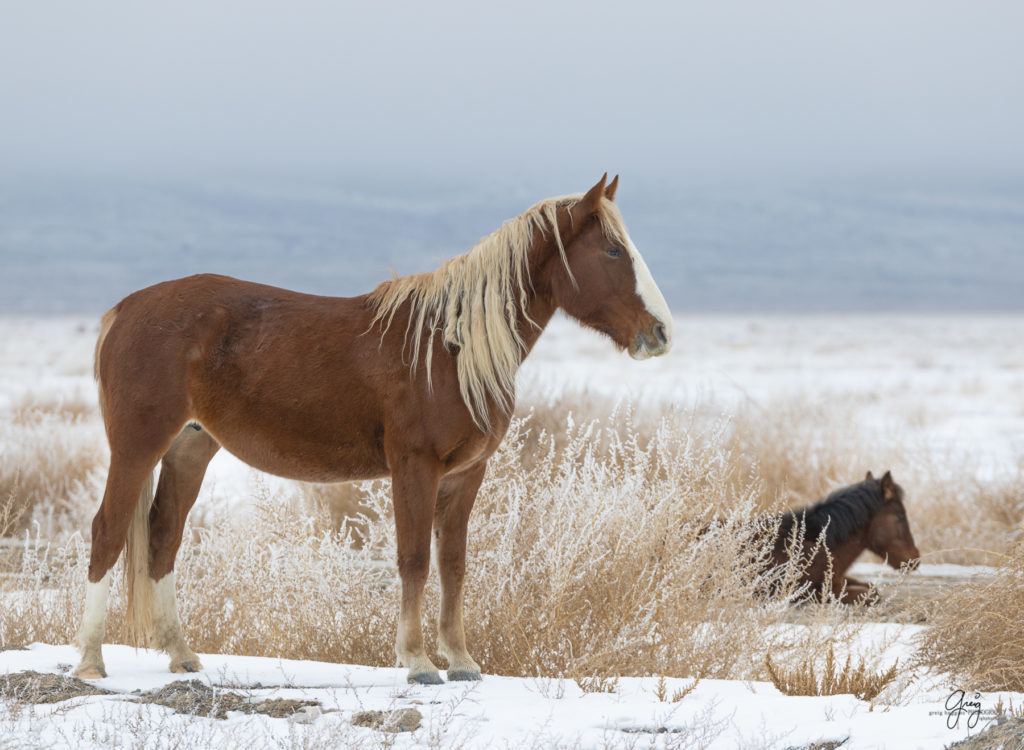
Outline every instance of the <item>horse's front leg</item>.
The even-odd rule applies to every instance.
[[[424,589],[429,571],[431,530],[440,477],[440,466],[436,459],[406,453],[392,462],[392,489],[397,537],[397,561],[402,587],[401,605],[396,642],[396,653],[400,664],[409,669],[408,682],[439,685],[442,681],[437,669],[425,653],[422,631],[422,605]]]
[[[434,522],[434,531],[437,542],[437,556],[442,592],[439,626],[439,651],[449,662],[447,679],[467,681],[481,679],[480,668],[467,651],[463,625],[463,585],[465,576],[466,542],[469,516],[486,469],[486,461],[466,471],[445,477],[441,482]]]

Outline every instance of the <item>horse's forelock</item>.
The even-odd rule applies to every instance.
[[[600,221],[604,235],[613,242],[625,246],[631,242],[621,213],[617,205],[606,197],[600,201],[597,216]]]

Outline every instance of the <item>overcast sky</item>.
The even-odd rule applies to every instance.
[[[128,1],[8,2],[0,15],[0,162],[9,173],[63,171],[189,174],[223,170],[465,175],[597,172],[746,176],[919,173],[1020,175],[1024,169],[1024,7],[1020,0],[809,1],[617,2],[293,2],[184,0],[161,4]]]

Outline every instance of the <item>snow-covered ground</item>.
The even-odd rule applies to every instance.
[[[285,698],[319,701],[320,708],[289,719],[231,713],[226,720],[177,715],[168,707],[134,704],[138,691],[153,690],[182,677],[168,673],[165,655],[123,646],[104,647],[109,677],[95,682],[115,695],[83,697],[18,712],[9,707],[0,714],[0,742],[14,742],[13,747],[87,748],[180,746],[185,747],[339,747],[362,746],[501,748],[705,747],[726,749],[802,747],[820,740],[846,740],[842,748],[936,749],[983,729],[999,698],[1019,705],[1024,695],[981,695],[981,715],[976,724],[964,713],[955,727],[945,708],[949,689],[917,687],[898,696],[892,705],[870,704],[852,696],[794,697],[783,695],[771,683],[704,681],[682,700],[672,703],[671,694],[690,685],[688,680],[666,680],[660,700],[658,678],[619,678],[613,692],[583,692],[573,680],[512,678],[486,675],[480,683],[450,683],[435,687],[406,685],[404,670],[236,656],[201,655],[205,669],[197,678],[256,699]],[[70,646],[33,645],[28,651],[0,651],[0,674],[31,670],[55,673],[76,662],[77,654]],[[350,723],[355,712],[373,710],[389,711],[412,707],[423,715],[418,730],[391,735]],[[915,626],[867,625],[863,636],[872,639],[898,638],[890,654],[906,656]]]
[[[895,438],[938,456],[967,458],[986,479],[1014,469],[1024,458],[1024,347],[1024,316],[856,316],[676,317],[673,350],[666,356],[638,363],[615,352],[610,342],[562,317],[553,321],[519,372],[520,394],[540,394],[555,402],[560,394],[581,390],[613,396],[627,395],[659,404],[718,406],[726,414],[742,402],[758,409],[780,401],[834,404],[836,408],[848,408],[863,424],[875,424]]]
[[[573,680],[508,678],[489,675],[475,685],[407,686],[403,670],[205,654],[201,681],[237,687],[256,697],[302,697],[319,701],[324,709],[308,723],[237,714],[224,721],[174,715],[164,707],[131,703],[132,691],[151,689],[179,678],[166,672],[166,656],[108,645],[105,652],[109,677],[97,683],[118,693],[20,709],[8,700],[0,708],[0,747],[57,747],[166,746],[177,736],[183,745],[324,747],[394,743],[393,747],[800,747],[813,741],[849,739],[842,748],[938,748],[982,729],[989,716],[970,727],[966,714],[952,730],[944,706],[951,688],[940,679],[923,678],[887,692],[873,705],[850,696],[788,697],[766,683],[705,681],[679,703],[658,699],[656,678],[620,678],[613,693],[584,693]],[[638,363],[614,351],[611,343],[564,320],[555,320],[523,367],[518,381],[521,399],[557,401],[559,394],[581,390],[604,397],[634,396],[655,406],[703,404],[727,413],[741,403],[763,406],[785,399],[832,400],[903,439],[941,455],[967,456],[984,479],[1015,471],[1024,457],[1024,317],[851,317],[678,318],[673,352],[664,358]],[[0,415],[26,400],[95,402],[90,365],[98,322],[92,318],[0,318]],[[263,486],[284,482],[255,473],[222,451],[213,462],[199,503],[245,501]],[[55,673],[78,661],[72,647],[35,644],[27,651],[0,651],[0,674],[30,669]],[[421,729],[387,738],[375,730],[350,725],[353,711],[411,706],[424,714]],[[893,639],[887,658],[907,660],[919,626],[868,624],[861,635],[870,641]],[[929,565],[919,575],[987,575],[986,569]],[[883,581],[884,568],[862,564],[850,572],[855,576]],[[983,713],[992,710],[1001,696],[986,694],[979,697]],[[1022,705],[1024,695],[1002,696],[1004,702]],[[689,681],[667,681],[668,695]],[[0,440],[0,463],[10,453]],[[96,438],[102,441],[102,429],[95,419]]]

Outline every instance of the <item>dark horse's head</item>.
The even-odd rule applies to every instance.
[[[905,565],[913,571],[919,563],[920,554],[910,529],[903,501],[903,490],[892,478],[891,472],[887,471],[881,479],[875,479],[870,471],[866,474],[865,483],[873,487],[881,502],[871,519],[867,537],[867,547],[875,554],[883,558],[894,568],[899,569]]]
[[[812,544],[822,537],[826,547],[832,555],[851,544],[856,555],[865,548],[884,559],[894,568],[898,569],[905,565],[913,570],[918,565],[919,553],[909,526],[903,500],[903,489],[894,482],[891,473],[887,471],[881,479],[876,479],[869,471],[864,481],[836,490],[823,499],[807,507],[786,512],[779,517],[779,528],[776,538],[777,551],[783,549],[796,526],[803,525],[805,544]]]
[[[571,238],[565,245],[565,265],[552,277],[551,290],[556,304],[581,323],[609,336],[619,348],[627,350],[635,360],[666,354],[672,345],[672,318],[668,307],[643,259],[630,238],[617,208],[613,202],[619,177],[606,184],[606,175],[569,209],[572,226],[567,234]]]

